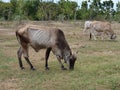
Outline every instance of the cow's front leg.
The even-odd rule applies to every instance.
[[[90,36],[89,40],[93,39],[92,38],[92,34],[90,32]]]
[[[101,32],[101,40],[104,40],[104,34],[105,33]]]
[[[45,70],[49,70],[48,64],[48,60],[51,49],[52,48],[48,48],[46,51],[45,60]]]
[[[62,71],[63,70],[67,70],[68,69],[63,66],[65,65],[63,65],[61,60],[59,56],[57,56],[57,58],[61,66]]]
[[[97,40],[95,34],[96,33],[92,33],[94,40]]]
[[[35,69],[31,63],[28,57],[24,57],[27,62],[30,66],[31,70],[35,70]]]
[[[90,30],[90,39],[91,39],[93,35],[94,40],[97,40],[95,35],[95,31],[94,30]]]

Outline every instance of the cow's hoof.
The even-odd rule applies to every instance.
[[[51,68],[47,67],[46,66],[45,70],[49,70]]]
[[[33,69],[33,71],[37,69],[33,68],[35,67],[31,68],[32,71]]]
[[[62,68],[62,70],[67,70],[67,68]]]
[[[26,68],[22,67],[21,66],[21,70],[24,70]]]

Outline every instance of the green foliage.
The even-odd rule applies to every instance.
[[[58,2],[60,9],[61,13],[59,14],[63,14],[65,19],[70,20],[68,19],[73,19],[74,17],[74,15],[76,11],[77,6],[78,6],[76,2],[68,1],[69,0],[65,1],[67,0],[61,0]]]
[[[83,1],[81,7],[82,8],[77,11],[77,18],[80,19],[84,19],[82,20],[89,19],[89,13],[87,1]]]
[[[26,19],[35,20],[62,20],[60,21],[67,20],[88,20],[88,19],[92,20],[96,19],[94,20],[120,20],[116,18],[119,18],[120,6],[120,2],[117,3],[115,11],[114,8],[114,2],[111,0],[101,2],[101,0],[83,0],[81,6],[78,6],[77,2],[68,0],[59,0],[58,3],[54,3],[54,0],[49,1],[39,0],[11,0],[9,1],[11,2],[7,3],[0,1],[0,20],[22,20]],[[80,7],[82,8],[79,8]]]
[[[0,2],[0,18],[3,18],[3,20],[9,20],[12,14],[12,7],[11,3],[5,3],[1,1]]]
[[[117,10],[115,16],[115,20],[118,20],[120,23],[120,2],[118,2],[116,6],[117,7],[116,10]]]

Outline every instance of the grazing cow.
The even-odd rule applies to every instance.
[[[101,37],[103,41],[104,38],[105,33],[106,35],[110,36],[110,39],[115,39],[116,38],[116,34],[114,32],[111,28],[111,24],[109,22],[95,21],[90,21],[89,24],[90,38],[91,40],[92,38],[92,34],[94,38],[94,40],[98,40],[96,39],[96,35],[102,36]]]
[[[17,52],[20,68],[23,69],[24,69],[21,58],[22,54],[23,55],[25,59],[30,66],[33,71],[34,69],[34,68],[29,59],[28,50],[29,45],[37,52],[41,49],[46,49],[45,62],[45,69],[48,70],[49,70],[48,64],[48,60],[50,52],[52,51],[55,56],[56,54],[56,56],[58,60],[61,65],[61,69],[64,70],[66,69],[63,64],[62,65],[61,59],[65,59],[64,60],[68,65],[69,69],[74,69],[74,65],[76,60],[76,56],[73,54],[72,53],[70,48],[65,38],[64,34],[62,30],[55,28],[50,29],[52,28],[47,29],[49,28],[39,28],[38,26],[32,25],[25,25],[24,27],[20,28],[16,31],[16,36],[18,41],[20,45],[20,48],[18,50],[18,54]]]

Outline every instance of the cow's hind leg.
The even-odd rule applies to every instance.
[[[25,42],[22,47],[23,49],[23,54],[25,59],[29,65],[31,69],[31,70],[35,70],[35,69],[31,63],[28,57],[28,46]]]
[[[21,58],[22,54],[22,50],[21,46],[18,50],[17,55],[18,55],[19,65],[21,69],[24,69]]]
[[[49,48],[46,50],[45,61],[45,69],[48,70],[49,70],[48,63],[48,59],[50,54],[51,48]]]

